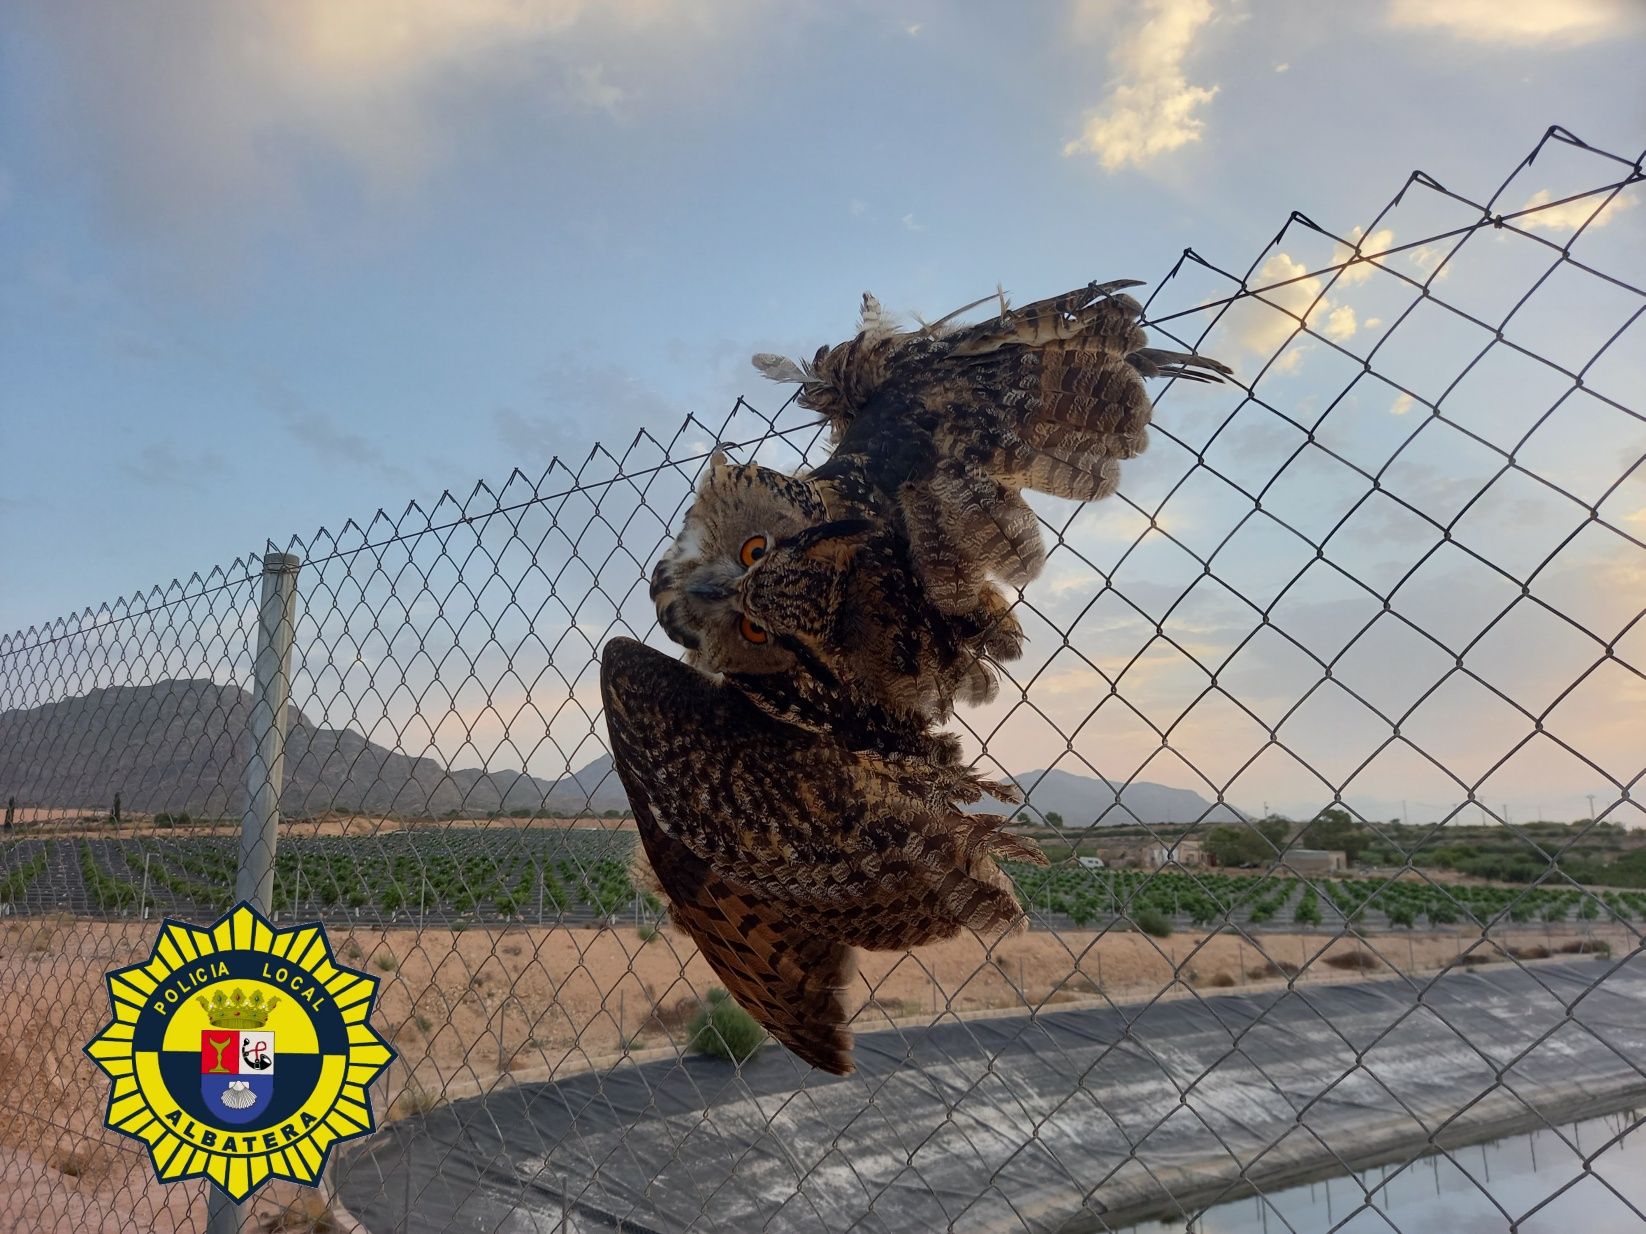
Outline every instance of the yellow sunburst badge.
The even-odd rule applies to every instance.
[[[396,1055],[370,1024],[378,979],[337,963],[319,922],[279,929],[243,901],[207,928],[166,919],[148,960],[106,974],[114,1019],[85,1046],[85,1053],[114,1081],[105,1125],[146,1143],[158,1177],[165,1183],[204,1176],[237,1202],[273,1177],[315,1186],[333,1145],[375,1129],[367,1087]]]

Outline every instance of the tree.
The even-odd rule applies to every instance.
[[[1348,862],[1353,863],[1370,842],[1366,831],[1356,823],[1347,811],[1335,807],[1323,811],[1305,828],[1299,838],[1300,844],[1304,847],[1326,850],[1342,850]]]
[[[1060,813],[1054,811],[1050,811],[1045,815],[1046,821],[1050,826],[1061,828],[1063,825],[1063,819]]]
[[[1273,815],[1262,820],[1256,824],[1257,833],[1276,851],[1284,849],[1290,836],[1291,826],[1290,821]]]
[[[1264,838],[1248,826],[1220,825],[1211,829],[1204,843],[1204,851],[1221,866],[1232,867],[1255,865],[1273,857],[1273,852]]]

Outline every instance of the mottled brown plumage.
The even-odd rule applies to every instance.
[[[678,924],[693,936],[732,994],[796,1053],[831,1071],[851,1067],[842,988],[850,973],[850,947],[899,948],[950,936],[964,928],[998,932],[1021,917],[998,857],[1043,861],[1037,849],[999,829],[1004,818],[965,815],[957,807],[987,792],[1012,797],[961,768],[959,741],[937,729],[957,701],[984,702],[998,689],[993,663],[1017,658],[1024,638],[1001,585],[1022,587],[1041,570],[1046,552],[1023,488],[1089,501],[1109,494],[1118,482],[1119,463],[1144,449],[1150,412],[1144,376],[1218,380],[1228,369],[1204,357],[1149,349],[1123,281],[1084,289],[998,315],[983,323],[902,330],[866,295],[858,335],[803,365],[765,354],[754,361],[769,378],[803,383],[798,402],[823,414],[836,440],[831,460],[805,476],[712,458],[679,535],[654,568],[652,593],[664,631],[687,648],[686,665],[624,639],[607,645],[601,677],[616,767],[631,797],[645,850]]]
[[[1004,786],[988,784],[957,765],[853,749],[830,733],[775,722],[738,688],[630,639],[613,639],[603,649],[601,686],[616,767],[627,792],[645,854],[676,924],[692,937],[729,992],[782,1042],[818,1068],[842,1074],[852,1069],[843,988],[854,971],[851,948],[896,949],[951,937],[963,928],[996,933],[1020,921],[1020,908],[996,857],[1043,862],[1033,844],[1000,830],[1004,816],[963,814],[958,808]]]

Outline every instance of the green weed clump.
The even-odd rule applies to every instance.
[[[1169,937],[1173,932],[1173,926],[1170,919],[1160,910],[1151,907],[1142,909],[1136,913],[1133,920],[1138,930],[1153,937],[1162,938]]]
[[[715,987],[710,990],[706,1001],[691,1018],[688,1027],[688,1045],[692,1050],[737,1063],[741,1063],[752,1057],[766,1041],[767,1033],[723,988]]]

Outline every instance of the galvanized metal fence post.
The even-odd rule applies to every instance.
[[[296,604],[296,581],[301,559],[289,553],[268,553],[264,560],[252,702],[247,725],[250,743],[246,774],[246,806],[243,814],[235,899],[248,902],[265,915],[271,911],[280,794],[283,784]],[[238,1234],[242,1221],[242,1207],[208,1184],[208,1234]]]

